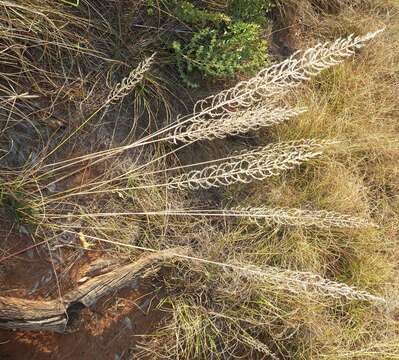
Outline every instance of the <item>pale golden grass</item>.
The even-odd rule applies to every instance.
[[[269,288],[267,298],[248,303],[251,297],[248,285],[260,291],[260,284],[250,284],[236,279],[237,287],[229,292],[232,283],[217,285],[220,279],[212,283],[218,288],[208,295],[205,288],[191,297],[187,288],[182,291],[182,299],[170,299],[174,321],[151,345],[164,349],[173,349],[170,358],[229,358],[231,350],[243,346],[242,324],[251,324],[252,329],[270,352],[284,358],[313,359],[395,359],[399,357],[399,330],[397,322],[398,273],[395,269],[398,255],[398,154],[398,66],[399,62],[397,9],[388,1],[324,2],[325,6],[335,7],[333,15],[318,14],[308,1],[284,2],[296,6],[303,11],[297,19],[313,30],[300,37],[304,42],[326,37],[332,38],[353,32],[364,33],[371,23],[388,26],[385,34],[372,46],[361,51],[354,60],[324,72],[308,86],[290,98],[296,105],[307,107],[310,111],[302,115],[294,122],[279,125],[264,132],[268,140],[283,141],[312,137],[329,139],[333,137],[342,140],[339,150],[327,158],[321,158],[309,167],[290,172],[278,178],[250,185],[244,205],[299,207],[304,206],[335,211],[373,219],[379,224],[379,229],[365,229],[359,232],[336,230],[327,232],[316,229],[255,227],[244,218],[216,239],[214,253],[261,266],[266,263],[292,269],[307,270],[385,294],[389,303],[388,312],[378,312],[366,305],[354,303],[330,308],[297,298],[292,300],[295,310],[290,312],[287,307],[288,298],[274,298]],[[273,313],[272,318],[279,318],[278,324],[271,320],[262,323],[262,316],[255,310],[258,303],[263,303],[262,315]],[[235,200],[237,188],[224,192],[233,205],[243,205],[242,199]],[[257,333],[256,322],[266,330],[264,334]],[[176,336],[174,342],[169,335],[173,331]],[[255,358],[253,353],[247,352],[248,358]],[[215,342],[220,345],[215,354]],[[218,298],[219,308],[213,299]]]
[[[276,141],[289,140],[305,137],[334,138],[342,140],[342,150],[330,155],[330,159],[321,158],[311,171],[291,172],[281,180],[270,182],[263,187],[259,183],[253,186],[252,194],[246,199],[246,203],[273,206],[298,206],[306,204],[315,208],[341,211],[355,215],[371,216],[380,224],[380,229],[365,230],[357,233],[343,231],[323,233],[316,230],[290,229],[281,230],[257,229],[255,233],[245,229],[245,222],[237,228],[238,234],[229,234],[229,239],[246,248],[241,251],[251,253],[252,263],[260,263],[266,259],[286,267],[309,269],[318,273],[332,274],[337,278],[367,288],[378,288],[388,296],[393,312],[387,315],[371,313],[366,309],[355,305],[346,309],[344,317],[340,320],[326,319],[318,325],[320,338],[315,336],[312,348],[303,351],[303,358],[311,358],[310,352],[315,358],[344,359],[393,359],[398,357],[398,326],[393,317],[397,310],[396,298],[398,293],[397,273],[395,265],[398,249],[397,234],[399,209],[397,200],[399,144],[397,140],[398,132],[398,62],[399,52],[397,39],[398,35],[397,9],[390,8],[391,14],[382,10],[379,17],[365,7],[363,11],[343,8],[339,14],[320,17],[313,12],[303,16],[304,24],[315,28],[307,37],[329,36],[334,37],[355,31],[361,33],[373,22],[387,25],[387,31],[374,46],[364,49],[354,60],[323,72],[316,80],[292,98],[298,106],[308,107],[308,112],[302,115],[292,124],[283,124],[266,133]]]
[[[343,1],[336,2],[339,15],[319,15],[307,0],[296,2],[303,6],[303,25],[311,29],[302,38],[301,48],[318,41],[347,35],[352,32],[363,35],[369,31],[371,18],[380,27],[387,26],[385,33],[370,46],[361,50],[353,60],[323,72],[310,83],[290,95],[287,102],[294,106],[309,108],[308,113],[300,115],[295,121],[271,127],[260,133],[260,142],[292,141],[305,138],[340,139],[335,151],[306,165],[262,182],[240,185],[219,192],[213,197],[209,190],[198,194],[208,201],[236,206],[308,208],[338,212],[354,217],[369,219],[378,224],[379,228],[345,229],[324,229],[264,224],[254,225],[250,217],[228,220],[194,216],[190,212],[178,214],[168,213],[169,209],[198,209],[202,201],[186,192],[167,188],[169,171],[182,169],[175,151],[159,145],[153,153],[128,152],[135,146],[126,146],[50,164],[40,176],[53,186],[52,168],[80,164],[85,161],[112,160],[112,164],[99,176],[49,194],[37,184],[36,169],[25,172],[12,184],[18,192],[26,181],[30,185],[24,210],[27,218],[40,223],[35,234],[47,236],[51,242],[60,241],[61,234],[73,236],[87,250],[91,247],[134,258],[143,250],[153,251],[174,246],[189,246],[193,252],[184,262],[161,279],[167,296],[160,306],[170,313],[170,320],[158,334],[142,344],[140,356],[173,359],[231,359],[237,356],[248,358],[310,359],[327,358],[357,359],[362,358],[391,359],[399,356],[397,345],[398,334],[396,297],[398,293],[396,264],[398,254],[398,191],[397,92],[399,55],[397,22],[389,12],[374,13],[367,7],[346,8]],[[318,296],[308,286],[299,286],[300,291],[289,291],[290,279],[268,282],[253,276],[250,264],[259,268],[286,269],[288,275],[310,273],[309,278],[324,279],[353,287],[387,300],[387,306],[381,309],[357,298]],[[153,138],[151,134],[138,144],[151,144]],[[106,212],[112,216],[94,216]],[[165,154],[173,155],[165,161]],[[285,6],[294,6],[289,0]]]

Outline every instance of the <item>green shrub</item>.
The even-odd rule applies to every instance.
[[[232,77],[236,74],[250,74],[256,71],[267,63],[267,42],[260,39],[260,26],[253,23],[235,22],[228,25],[223,30],[212,29],[208,27],[201,30],[194,34],[190,41],[184,45],[177,41],[173,42],[173,47],[176,57],[179,71],[185,82],[190,86],[197,86],[198,84],[193,79],[196,73],[202,73],[203,78],[213,78],[220,79]]]
[[[266,13],[271,10],[274,5],[273,0],[231,0],[229,4],[228,11],[232,18],[239,21],[252,22],[260,25],[264,25],[267,21],[266,17]]]
[[[153,0],[147,0],[147,11],[148,15],[153,15],[155,10],[159,5],[167,13],[173,14],[174,17],[178,19],[182,22],[188,25],[194,25],[200,27],[204,27],[212,23],[218,25],[216,24],[226,23],[231,21],[230,17],[221,12],[209,11],[205,9],[201,9],[193,5],[192,2],[185,0],[162,0],[158,3]]]
[[[207,25],[205,24],[212,23],[217,24],[230,22],[231,20],[228,16],[220,12],[209,11],[196,8],[191,2],[182,0],[174,1],[176,3],[175,16],[185,23],[193,25],[199,25],[203,27]]]
[[[237,74],[250,75],[266,65],[267,61],[267,42],[261,38],[261,26],[266,23],[266,13],[271,7],[271,0],[231,0],[227,1],[226,13],[207,8],[205,1],[175,0],[147,0],[147,7],[151,14],[155,8],[161,9],[161,13],[171,16],[189,27],[190,31],[176,35],[171,41],[170,36],[164,38],[166,46],[172,48],[179,73],[186,84],[192,87],[197,87],[199,78],[208,79],[225,79],[233,77]]]

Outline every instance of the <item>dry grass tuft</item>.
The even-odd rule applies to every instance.
[[[10,2],[0,0],[1,64],[0,82],[1,152],[0,202],[6,215],[13,218],[16,230],[46,240],[48,259],[68,251],[99,251],[134,259],[141,252],[183,246],[191,250],[158,279],[164,298],[159,307],[167,313],[164,326],[134,349],[134,358],[187,359],[399,359],[398,296],[397,272],[399,215],[398,144],[399,5],[387,0],[277,1],[275,25],[289,30],[277,31],[293,50],[321,42],[317,47],[298,53],[230,89],[206,97],[195,104],[193,113],[170,123],[179,94],[168,64],[168,51],[157,42],[170,28],[141,27],[138,19],[145,13],[146,3],[84,1],[82,7],[72,8],[61,2],[31,0]],[[58,271],[68,272],[73,264],[63,263]],[[231,156],[215,156],[228,148]],[[131,44],[133,22],[137,39]],[[197,160],[186,164],[187,153]],[[386,27],[383,33],[372,32]]]

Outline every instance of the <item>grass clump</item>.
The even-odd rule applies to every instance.
[[[27,109],[26,102],[57,115],[56,109],[71,105],[72,113],[62,113],[66,126],[50,131],[35,154],[24,159],[26,165],[2,172],[2,206],[17,219],[23,216],[35,224],[35,239],[41,237],[48,243],[48,255],[97,251],[136,259],[145,251],[184,247],[188,251],[153,280],[164,300],[158,305],[165,313],[163,326],[134,346],[133,358],[176,359],[357,359],[361,358],[392,359],[399,358],[396,296],[398,292],[396,263],[398,218],[397,143],[391,138],[398,132],[396,95],[398,46],[392,39],[398,37],[397,22],[392,16],[393,6],[372,14],[367,7],[354,9],[343,1],[331,12],[320,12],[321,4],[304,0],[303,28],[298,26],[297,17],[290,12],[293,0],[276,9],[287,16],[285,25],[299,33],[293,46],[308,48],[320,40],[322,44],[297,54],[233,87],[197,102],[192,113],[169,124],[169,111],[146,118],[135,103],[152,110],[149,98],[164,94],[161,65],[170,62],[170,44],[186,84],[197,85],[200,75],[208,82],[249,74],[267,63],[266,44],[262,39],[263,14],[270,9],[268,1],[196,2],[166,1],[129,3],[128,25],[112,5],[93,2],[89,22],[84,7],[74,9],[73,21],[94,27],[101,35],[88,42],[90,57],[81,67],[72,56],[57,68],[57,42],[71,47],[73,28],[64,23],[59,38],[51,38],[52,71],[47,73],[46,60],[37,71],[27,55],[23,60],[31,71],[14,76],[11,70],[1,83],[9,91],[15,81],[23,91],[31,82],[50,83],[57,89],[45,98],[8,97],[2,110],[7,116],[2,136],[7,139],[9,118],[19,127],[27,117],[16,116]],[[67,90],[73,93],[68,82],[58,89],[55,80],[64,77],[69,60],[84,81],[78,87],[79,99],[61,96]],[[131,20],[136,27],[136,43],[119,48],[132,34],[128,28]],[[393,26],[382,34],[370,28],[370,20]],[[145,8],[152,9],[151,26],[139,22]],[[55,270],[66,274],[74,265],[73,256]],[[56,7],[58,13],[48,13],[47,24],[67,10]],[[352,30],[359,36],[334,41],[330,39],[345,35]],[[163,21],[154,25],[156,15]]]

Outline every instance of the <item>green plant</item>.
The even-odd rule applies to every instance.
[[[205,9],[201,9],[192,4],[190,1],[182,0],[164,0],[157,3],[153,0],[147,0],[147,14],[151,16],[154,15],[154,10],[158,8],[158,5],[165,13],[172,14],[176,18],[187,25],[194,25],[200,27],[204,27],[212,23],[214,24],[227,23],[231,21],[230,17],[221,12],[215,11],[210,11]]]
[[[224,30],[220,31],[208,27],[201,30],[192,37],[188,44],[184,45],[177,41],[173,42],[172,46],[175,53],[179,71],[186,84],[193,87],[198,86],[197,82],[193,80],[193,76],[196,71],[202,72],[204,78],[210,78],[223,79],[231,77],[238,74],[251,74],[267,64],[267,42],[264,40],[260,40],[260,27],[256,24],[240,22],[236,22],[228,25]]]
[[[191,87],[198,87],[198,78],[213,79],[226,79],[238,75],[248,75],[255,72],[267,63],[267,42],[261,38],[261,26],[266,23],[266,11],[270,9],[271,5],[268,1],[259,1],[235,0],[227,4],[225,13],[211,8],[204,2],[195,3],[185,0],[162,0],[157,4],[152,0],[147,3],[147,13],[151,15],[155,13],[154,9],[178,20],[192,30],[171,42],[179,72],[184,82]],[[169,46],[170,38],[164,42]]]
[[[36,226],[34,223],[37,220],[36,215],[36,211],[28,202],[24,200],[25,195],[22,190],[17,190],[15,193],[10,191],[8,193],[6,189],[0,189],[0,207],[6,210],[4,211],[9,217],[17,226],[18,229],[24,229],[24,231],[32,232]]]
[[[191,2],[182,0],[175,1],[172,2],[176,5],[175,11],[175,15],[182,21],[188,24],[195,25],[199,25],[203,27],[210,23],[218,24],[223,23],[227,23],[231,21],[230,17],[220,12],[209,11],[200,9],[194,6]]]
[[[233,18],[240,21],[251,22],[262,25],[263,25],[267,22],[266,13],[272,9],[274,5],[273,0],[231,0],[230,4],[229,2],[228,12],[231,16]]]

